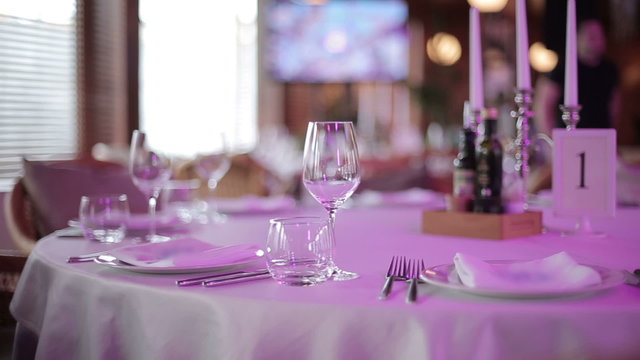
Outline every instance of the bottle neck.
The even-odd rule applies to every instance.
[[[485,119],[482,125],[483,127],[483,137],[488,138],[492,137],[496,134],[497,126],[497,120],[493,119]]]

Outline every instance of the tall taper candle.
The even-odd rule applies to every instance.
[[[517,72],[517,82],[516,84],[518,89],[531,89],[531,79],[528,52],[529,44],[528,39],[527,16],[525,0],[516,0],[516,50]]]
[[[567,5],[566,45],[565,66],[565,72],[564,105],[573,106],[578,105],[578,88],[577,65],[577,49],[576,45],[577,41],[576,30],[576,13],[575,0],[568,0]]]
[[[483,73],[482,65],[481,38],[479,12],[477,8],[473,7],[470,7],[469,18],[469,46],[470,50],[469,57],[469,66],[470,80],[469,85],[470,89],[469,99],[471,111],[481,111],[484,107]]]

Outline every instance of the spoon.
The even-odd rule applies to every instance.
[[[111,255],[105,254],[101,254],[103,255],[96,256],[93,260],[97,263],[111,265],[137,266],[136,265],[120,260],[117,258]]]

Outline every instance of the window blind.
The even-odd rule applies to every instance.
[[[22,168],[21,159],[25,156],[30,157],[44,155],[55,157],[68,157],[74,155],[77,149],[76,138],[77,134],[76,121],[76,42],[75,23],[57,24],[0,14],[0,191],[6,191],[11,188]]]

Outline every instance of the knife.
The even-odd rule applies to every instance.
[[[244,277],[249,276],[260,275],[268,273],[268,269],[260,269],[252,272],[236,271],[210,275],[193,278],[185,279],[176,281],[176,285],[181,287],[185,286],[200,285],[208,281],[215,280],[223,280],[232,279],[238,277]]]
[[[248,281],[256,280],[260,279],[271,278],[271,275],[268,270],[263,270],[250,273],[245,273],[227,276],[223,278],[217,278],[213,280],[202,282],[203,287],[212,287],[229,284]]]
[[[622,271],[625,277],[625,281],[624,279],[625,284],[631,285],[633,286],[640,287],[640,278],[630,272],[626,270],[624,270]]]

